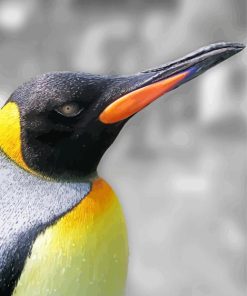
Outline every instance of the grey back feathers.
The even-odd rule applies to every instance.
[[[38,234],[57,221],[61,217],[72,209],[90,192],[91,186],[90,182],[80,183],[47,181],[30,174],[21,169],[0,153],[0,295],[11,295],[12,292],[24,266],[25,261]]]

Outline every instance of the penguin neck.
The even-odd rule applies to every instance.
[[[32,175],[37,178],[42,179],[45,181],[65,182],[69,182],[74,183],[74,182],[79,183],[77,182],[88,183],[92,183],[97,179],[99,178],[97,171],[89,175],[83,177],[70,179],[62,179],[49,177],[32,170],[27,167],[27,170],[25,167],[21,166],[12,159],[4,152],[0,149],[0,169],[9,169],[13,170],[14,169],[19,172],[22,172],[27,174]]]
[[[3,153],[7,155],[7,157],[13,161],[18,165],[27,171],[31,171],[25,162],[22,155],[21,146],[21,134],[20,119],[20,115],[18,107],[14,102],[9,102],[0,109],[0,149]]]

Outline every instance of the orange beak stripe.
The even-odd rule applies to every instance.
[[[182,80],[186,78],[190,71],[186,71],[173,76],[158,82],[151,84],[139,89],[133,91],[133,92],[129,93],[118,99],[105,108],[105,110],[101,113],[99,117],[100,121],[106,124],[110,124],[118,122],[127,118],[131,116],[136,113],[167,92],[168,92],[178,85]]]

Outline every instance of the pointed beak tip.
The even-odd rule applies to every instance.
[[[245,49],[246,45],[242,43],[226,43],[226,45],[225,50],[230,53],[232,54],[230,55],[234,55],[240,52],[244,49]]]
[[[236,50],[241,51],[246,47],[246,45],[242,43],[235,43],[235,46]]]
[[[193,56],[189,56],[191,59],[192,66],[190,70],[192,74],[191,76],[193,77],[197,76],[212,67],[238,53],[243,50],[246,46],[244,44],[235,42],[219,42],[221,43],[216,43],[203,48],[196,53],[196,51],[194,57]],[[198,74],[194,76],[193,76],[196,72]]]

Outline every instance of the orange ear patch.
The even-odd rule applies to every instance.
[[[101,113],[99,117],[100,121],[106,124],[110,124],[118,122],[127,118],[131,116],[136,113],[167,92],[168,92],[178,85],[181,81],[185,79],[190,72],[186,71],[173,76],[163,80],[146,86],[129,93],[118,99],[105,108],[105,110]]]
[[[22,155],[21,142],[21,136],[20,115],[19,110],[17,105],[13,102],[9,102],[4,106],[0,110],[0,148],[8,157],[25,170],[31,173],[35,174],[27,165],[24,160]]]

